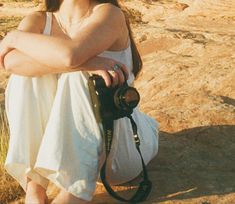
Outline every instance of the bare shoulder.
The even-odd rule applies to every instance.
[[[29,14],[23,18],[18,27],[18,29],[24,31],[29,32],[42,33],[44,29],[45,24],[46,14],[44,11],[36,11]]]
[[[120,8],[110,3],[103,3],[96,5],[93,9],[93,14],[92,14],[94,18],[99,18],[103,20],[112,21],[114,22],[112,23],[121,23],[125,22],[125,18],[124,14]]]
[[[102,9],[102,11],[103,11],[111,12],[109,11],[114,12],[117,14],[119,13],[120,15],[122,12],[122,10],[118,7],[114,5],[111,3],[100,3],[96,5],[95,5],[93,9],[93,11],[97,11]]]

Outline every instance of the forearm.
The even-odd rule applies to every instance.
[[[24,54],[17,50],[13,50],[6,55],[4,60],[5,68],[8,72],[13,73],[18,75],[27,76],[31,76],[31,77],[35,76],[39,76],[51,73],[56,73],[65,72],[65,67],[64,69],[60,68],[57,69],[43,64],[34,60],[34,59]]]
[[[68,65],[70,64],[69,59],[69,55],[70,57],[73,47],[73,42],[71,39],[67,38],[66,39],[57,37],[43,35],[41,34],[26,32],[18,31],[14,31],[13,34],[12,46],[21,52],[37,61],[41,62],[46,65],[50,67],[60,68],[69,67]]]
[[[60,67],[54,68],[56,67],[51,67],[41,63],[26,55],[17,50],[13,50],[7,54],[4,60],[5,68],[8,72],[24,76],[32,76],[30,77],[37,76],[41,76],[47,74],[52,74],[69,72],[80,71],[91,71],[100,69],[104,69],[103,64],[100,62],[108,59],[101,57],[96,57],[92,58],[86,62],[79,66],[75,68]]]

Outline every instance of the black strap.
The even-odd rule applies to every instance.
[[[110,152],[111,148],[113,133],[113,121],[107,121],[103,123],[104,128],[105,136],[104,134],[106,156],[105,161],[101,169],[100,176],[104,186],[109,194],[118,200],[125,202],[132,203],[137,203],[146,200],[147,197],[151,191],[152,185],[151,181],[149,180],[146,167],[140,150],[140,140],[137,133],[137,126],[133,119],[131,115],[127,116],[129,117],[131,123],[136,147],[141,159],[143,170],[143,178],[144,180],[140,183],[138,188],[136,192],[130,199],[126,199],[120,196],[115,192],[114,191],[109,184],[106,179],[106,169],[107,159]]]

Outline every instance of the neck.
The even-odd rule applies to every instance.
[[[64,20],[69,24],[73,24],[71,23],[76,22],[83,18],[88,12],[93,1],[94,0],[63,0],[63,2],[61,4],[60,8],[58,12],[61,17],[63,17],[63,21]]]

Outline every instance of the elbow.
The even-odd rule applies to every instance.
[[[68,68],[69,69],[75,68],[76,67],[76,63],[73,58],[72,56],[66,56],[68,57],[64,57],[64,62],[63,63],[64,67]]]
[[[64,66],[69,69],[73,69],[78,67],[78,66],[82,64],[81,59],[80,61],[80,57],[78,57],[78,53],[75,51],[77,50],[71,49],[68,51],[67,51],[63,57],[64,61]]]
[[[13,73],[14,69],[11,63],[6,62],[6,61],[5,59],[4,65],[5,71],[7,71],[9,73]]]

